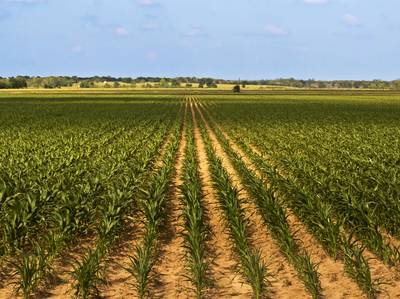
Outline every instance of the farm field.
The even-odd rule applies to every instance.
[[[286,90],[235,95],[219,93],[180,94],[119,92],[115,91],[0,93],[0,298],[299,298],[400,298],[400,93],[386,91],[295,91]]]

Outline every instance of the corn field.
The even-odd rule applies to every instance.
[[[284,94],[254,95],[221,95],[101,94],[0,96],[0,298],[366,298],[400,298],[400,105],[395,95],[311,94]]]

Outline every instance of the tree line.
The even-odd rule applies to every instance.
[[[97,86],[117,88],[126,85],[134,88],[137,84],[141,84],[149,88],[157,87],[162,88],[174,88],[183,87],[189,88],[196,84],[196,87],[205,88],[216,88],[218,84],[233,84],[244,88],[248,85],[264,86],[266,85],[299,88],[323,88],[332,89],[336,88],[359,89],[395,89],[400,90],[400,80],[387,81],[381,80],[317,80],[311,79],[305,80],[289,78],[254,80],[230,80],[210,78],[186,77],[177,77],[173,78],[159,77],[135,77],[137,78],[125,77],[97,76],[91,77],[65,76],[50,76],[46,77],[32,76],[15,76],[17,77],[0,78],[0,89],[27,88],[55,88],[68,87],[76,85],[82,88],[93,88]]]

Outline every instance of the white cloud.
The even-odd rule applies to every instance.
[[[115,34],[116,34],[120,36],[125,36],[129,34],[128,30],[124,27],[119,27],[115,28],[115,32],[114,30]]]
[[[156,23],[146,23],[141,26],[141,27],[143,30],[150,31],[159,29],[159,25]]]
[[[191,26],[191,28],[185,32],[184,32],[183,36],[188,37],[198,37],[207,35],[205,31],[199,26]]]
[[[285,35],[288,33],[281,27],[276,25],[268,24],[263,28],[264,32],[265,32],[272,35]]]
[[[83,49],[82,50],[82,46],[78,45],[73,47],[69,50],[73,53],[81,53]]]
[[[329,0],[303,0],[304,3],[314,5],[321,5],[328,4],[329,2]]]
[[[10,16],[10,13],[9,12],[1,11],[0,9],[0,21],[4,20]]]
[[[146,6],[154,6],[158,4],[155,0],[138,0],[139,5]]]
[[[158,52],[154,50],[149,50],[146,54],[146,58],[149,60],[156,60],[158,57]]]
[[[45,2],[45,0],[4,0],[3,2],[13,3],[28,4],[33,4]],[[2,2],[1,0],[0,2]]]
[[[351,26],[359,26],[361,23],[360,19],[357,17],[351,14],[345,14],[343,17],[344,22],[348,25]]]

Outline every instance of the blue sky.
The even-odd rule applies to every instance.
[[[253,79],[287,77],[325,79],[400,79],[400,0],[394,0],[219,0],[14,0],[0,0],[0,77],[20,74],[33,75],[55,75],[170,76],[210,76],[231,79],[241,78]]]

